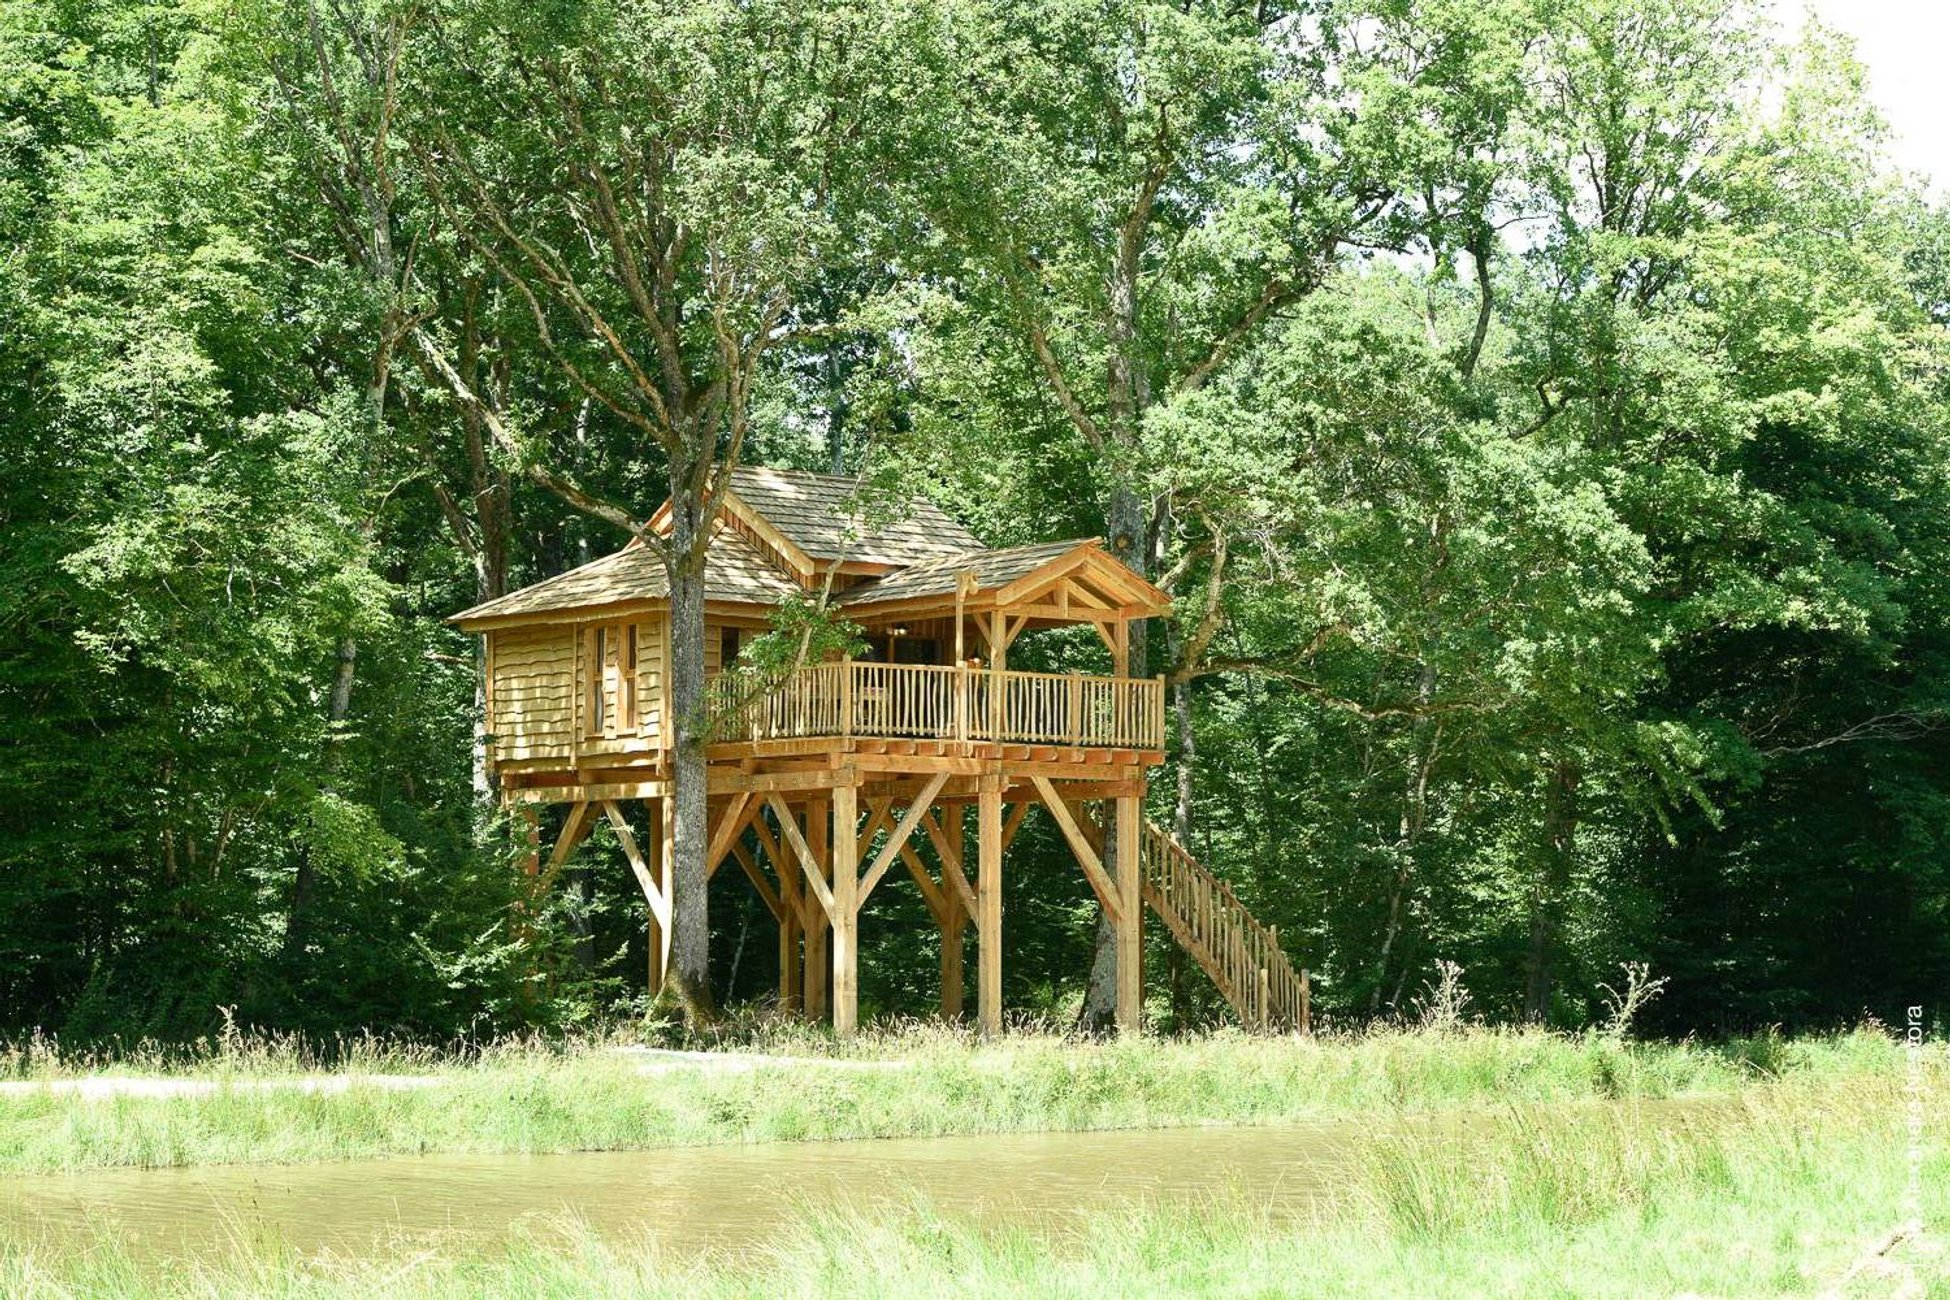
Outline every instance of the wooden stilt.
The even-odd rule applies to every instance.
[[[1001,937],[1002,807],[1000,776],[991,774],[980,778],[978,805],[978,835],[977,926],[979,950],[978,983],[979,1024],[985,1035],[1000,1034],[1002,1027]]]
[[[832,1016],[835,1033],[843,1037],[851,1036],[857,1027],[858,972],[857,962],[858,894],[860,857],[858,847],[857,790],[848,784],[834,789],[832,802],[831,885],[833,895],[832,940]]]
[[[824,1019],[828,1011],[829,942],[830,926],[821,909],[812,909],[804,943],[803,1002],[807,1018],[815,1022]],[[830,841],[829,805],[822,801],[810,801],[807,806],[806,839],[822,879],[830,880],[832,875]]]
[[[942,889],[941,949],[940,960],[941,985],[940,1004],[942,1019],[953,1022],[962,1019],[964,1004],[964,961],[965,937],[969,916],[960,896],[951,886]],[[945,811],[948,822],[944,838],[955,851],[956,861],[950,866],[944,864],[944,878],[950,870],[958,873],[962,870],[960,858],[965,842],[965,821],[962,807],[958,805]]]
[[[800,965],[800,940],[803,927],[802,917],[804,886],[802,873],[782,858],[773,857],[774,872],[778,879],[782,904],[778,933],[780,982],[779,987],[779,1003],[781,1011],[789,1014],[798,1012],[802,1008],[803,971]]]
[[[665,899],[671,898],[674,873],[672,838],[675,822],[667,814],[664,799],[645,800],[649,818],[649,834],[650,871]],[[662,991],[669,966],[671,934],[651,912],[648,921],[648,986],[653,996]]]
[[[524,834],[527,850],[522,860],[522,872],[531,879],[540,875],[541,861],[541,838],[539,809],[532,805],[518,804],[514,808],[524,824]]]
[[[1115,1017],[1121,1033],[1138,1033],[1142,1020],[1142,932],[1143,902],[1141,896],[1139,843],[1143,830],[1141,803],[1137,797],[1124,796],[1116,800],[1114,881],[1119,903],[1116,925],[1116,984]]]

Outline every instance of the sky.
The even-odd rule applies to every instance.
[[[1892,127],[1891,155],[1899,167],[1928,174],[1938,195],[1950,193],[1950,64],[1950,0],[1785,0],[1777,0],[1776,12],[1789,31],[1797,30],[1805,13],[1811,10],[1825,25],[1844,31],[1857,40],[1857,53],[1868,69],[1870,94]]]

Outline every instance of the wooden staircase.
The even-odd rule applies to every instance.
[[[1227,883],[1213,875],[1162,829],[1147,821],[1140,851],[1143,897],[1177,941],[1198,962],[1247,1028],[1310,1031],[1310,987],[1305,972],[1297,972],[1279,945],[1277,928],[1264,926],[1240,903]]]

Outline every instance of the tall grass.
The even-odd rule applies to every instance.
[[[338,1053],[351,1085],[334,1094],[258,1084],[303,1077],[314,1060],[280,1040],[243,1041],[168,1065],[220,1085],[203,1096],[87,1098],[39,1088],[0,1096],[0,1171],[298,1161],[431,1152],[530,1152],[637,1149],[666,1145],[1250,1123],[1436,1110],[1484,1102],[1552,1102],[1594,1098],[1652,1099],[1730,1093],[1760,1077],[1833,1077],[1894,1071],[1900,1048],[1879,1031],[1795,1040],[1652,1044],[1511,1030],[1375,1033],[1309,1041],[1221,1033],[1197,1039],[1096,1042],[1046,1035],[983,1042],[941,1029],[912,1028],[868,1037],[844,1050],[848,1058],[884,1062],[872,1069],[760,1060],[736,1071],[698,1067],[644,1075],[641,1060],[601,1042],[479,1044],[460,1054],[418,1054],[377,1042]],[[49,1080],[154,1061],[71,1057],[39,1051],[14,1060],[14,1075]],[[374,1077],[409,1070],[436,1078],[436,1086],[399,1090]]]
[[[1950,1073],[1939,1058],[1926,1081],[1928,1157],[1921,1169],[1926,1237],[1894,1239],[1909,1170],[1899,1135],[1902,1099],[1898,1076],[1801,1079],[1761,1085],[1724,1104],[1690,1109],[1683,1124],[1616,1106],[1505,1106],[1479,1123],[1448,1115],[1382,1126],[1323,1220],[1280,1219],[1246,1194],[1192,1207],[1151,1205],[1084,1218],[1061,1230],[1035,1224],[990,1231],[917,1205],[869,1213],[810,1213],[761,1255],[684,1260],[570,1228],[522,1234],[490,1250],[302,1258],[272,1243],[248,1242],[219,1259],[157,1264],[103,1239],[78,1252],[33,1245],[0,1247],[0,1293],[32,1299],[70,1295],[438,1298],[485,1295],[561,1296],[1448,1296],[1843,1295],[1950,1295],[1943,1234],[1950,1226],[1950,1164],[1941,1152],[1950,1102]]]

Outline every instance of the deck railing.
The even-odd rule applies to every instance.
[[[1162,678],[1139,679],[847,661],[806,666],[776,680],[740,670],[725,671],[711,682],[708,694],[710,735],[716,741],[764,741],[823,737],[952,740],[1040,745],[1162,749],[1164,742],[1164,695]]]

